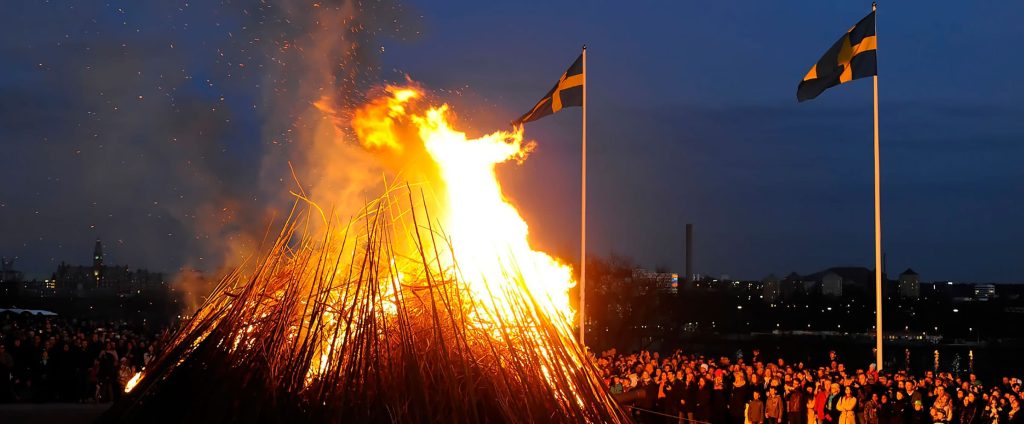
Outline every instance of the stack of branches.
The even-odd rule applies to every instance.
[[[630,420],[605,390],[591,360],[573,339],[570,325],[565,317],[548,317],[528,290],[513,264],[503,271],[504,280],[487,286],[490,300],[468,288],[467,279],[460,274],[453,245],[406,186],[401,203],[390,193],[369,204],[360,216],[336,227],[317,206],[297,201],[276,239],[258,259],[225,277],[203,305],[187,322],[183,323],[157,358],[145,369],[136,386],[108,411],[101,421],[132,422],[481,422],[624,422]],[[499,312],[496,298],[506,307]]]

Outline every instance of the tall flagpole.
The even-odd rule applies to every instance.
[[[585,347],[585,333],[586,317],[585,313],[586,309],[586,216],[587,172],[587,149],[586,136],[587,122],[586,118],[587,90],[586,44],[582,48],[582,70],[584,79],[582,93],[582,152],[581,159],[582,163],[581,168],[581,226],[580,249],[581,253],[580,258],[580,272],[579,341],[581,346]]]
[[[875,266],[876,306],[876,358],[877,370],[881,371],[883,367],[883,345],[882,308],[883,298],[881,238],[880,187],[880,163],[879,140],[878,107],[878,78],[877,69],[873,79],[873,110],[874,132],[874,200]],[[877,41],[877,13],[875,17],[876,28],[875,35]],[[872,3],[872,11],[876,12],[877,4]],[[877,55],[876,57],[876,68],[877,66]]]

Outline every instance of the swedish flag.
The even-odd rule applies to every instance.
[[[512,123],[516,125],[536,120],[545,116],[555,113],[568,106],[583,106],[583,87],[585,83],[585,75],[583,67],[583,55],[580,55],[562,76],[551,90],[528,112]]]
[[[873,11],[843,35],[824,55],[811,69],[798,86],[797,97],[800,102],[815,98],[828,88],[856,79],[877,75],[876,38],[875,12]]]

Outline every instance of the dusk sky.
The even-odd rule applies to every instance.
[[[476,135],[500,129],[534,105],[578,54],[581,44],[588,44],[589,246],[593,255],[622,254],[649,268],[683,269],[685,223],[696,226],[696,272],[753,279],[796,272],[806,274],[841,265],[873,267],[871,80],[863,79],[830,89],[815,100],[797,104],[795,87],[807,71],[839,36],[870,11],[870,1],[712,2],[519,2],[422,0],[403,3],[383,2],[354,14],[362,29],[356,56],[361,70],[351,90],[411,78],[454,108],[462,128]],[[298,153],[288,130],[290,104],[314,102],[287,77],[323,60],[302,49],[319,10],[333,7],[331,1],[253,0],[218,3],[83,1],[15,2],[0,17],[0,83],[0,256],[17,257],[16,267],[32,277],[47,278],[60,261],[88,264],[95,238],[103,239],[110,263],[174,272],[183,265],[213,268],[220,238],[239,230],[260,232],[268,224],[261,210],[287,194],[288,170],[273,159]],[[890,276],[911,266],[925,280],[1024,282],[1024,124],[1023,56],[1013,51],[1024,36],[1024,2],[891,1],[880,4],[877,16],[884,251]],[[538,147],[523,165],[504,165],[498,170],[510,199],[521,208],[538,247],[575,263],[578,254],[580,110],[576,107],[526,125],[526,134]]]

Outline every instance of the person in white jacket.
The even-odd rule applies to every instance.
[[[844,390],[844,394],[837,403],[837,408],[840,412],[839,424],[857,424],[855,410],[857,402],[857,398],[853,394],[852,388],[850,386],[846,386]]]

